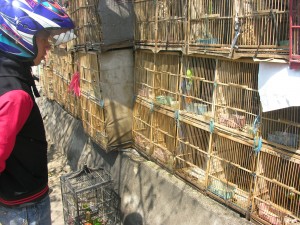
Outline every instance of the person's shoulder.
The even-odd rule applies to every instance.
[[[22,90],[11,90],[2,95],[0,99],[2,103],[3,102],[10,102],[24,104],[28,103],[32,103],[32,99],[31,97],[26,91]]]

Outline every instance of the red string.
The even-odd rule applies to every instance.
[[[78,71],[74,73],[71,80],[68,91],[70,92],[73,91],[73,92],[78,98],[81,94],[80,93],[80,74]]]

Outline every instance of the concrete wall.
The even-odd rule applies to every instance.
[[[38,101],[44,120],[48,136],[57,145],[57,151],[62,151],[67,157],[72,170],[76,170],[80,168],[85,164],[93,168],[104,167],[110,172],[114,181],[114,186],[121,198],[122,221],[124,225],[213,225],[231,225],[252,224],[230,209],[218,203],[194,189],[181,180],[161,168],[152,162],[147,160],[139,155],[134,149],[124,149],[117,152],[113,152],[107,153],[92,142],[84,133],[81,121],[75,119],[67,113],[55,102],[49,101],[45,98],[40,98]]]

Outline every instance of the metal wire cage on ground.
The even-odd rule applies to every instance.
[[[118,196],[112,188],[112,182],[110,174],[102,168],[98,169],[91,169],[86,166],[81,170],[61,176],[61,189],[63,205],[64,220],[66,225],[79,225],[84,224],[87,212],[90,212],[92,220],[102,221],[102,224],[111,225],[120,225],[120,215],[119,211],[120,205],[120,200]]]

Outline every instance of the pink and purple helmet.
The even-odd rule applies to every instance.
[[[51,0],[0,0],[0,53],[13,58],[24,61],[31,61],[37,56],[37,48],[35,40],[35,36],[40,30],[48,30],[53,38],[53,45],[59,45],[75,38],[73,22],[59,4]]]

